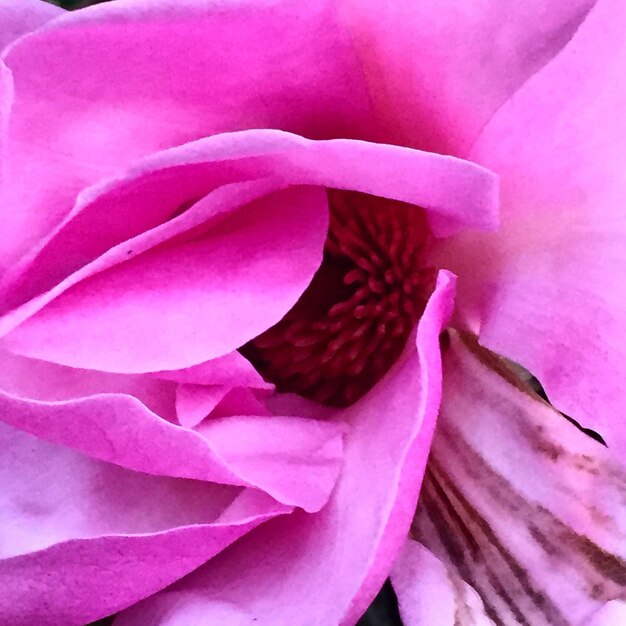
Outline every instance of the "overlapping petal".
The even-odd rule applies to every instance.
[[[83,624],[121,609],[159,590],[197,567],[263,521],[291,511],[260,492],[188,480],[149,476],[97,461],[0,424],[0,441],[3,453],[0,462],[0,474],[3,487],[0,493],[0,514],[3,530],[0,548],[0,625],[9,626]]]
[[[352,140],[313,141],[279,131],[251,131],[211,137],[153,156],[123,179],[86,192],[71,217],[17,272],[5,280],[5,308],[37,293],[75,269],[72,275],[0,319],[0,332],[6,333],[22,322],[2,343],[13,351],[74,366],[121,372],[140,372],[187,367],[232,351],[279,320],[304,290],[320,262],[327,225],[327,211],[322,190],[305,190],[302,184],[349,189],[423,206],[436,235],[450,234],[466,227],[493,228],[496,222],[497,179],[491,172],[462,160],[400,147]],[[172,220],[184,202],[206,193],[204,198]],[[278,188],[284,191],[257,200],[240,211],[240,204]],[[148,200],[150,210],[140,210]]]
[[[19,37],[35,30],[49,21],[64,14],[64,10],[43,0],[0,0],[0,52],[9,44]]]
[[[465,0],[395,0],[391,3],[372,0],[338,0],[361,58],[377,116],[377,132],[387,141],[460,156],[465,156],[479,132],[496,110],[534,73],[553,57],[571,37],[596,0],[527,0],[521,3],[514,0],[482,0],[469,2]]]
[[[47,440],[68,446],[95,458],[148,474],[187,478],[256,488],[264,491],[285,504],[299,506],[309,511],[319,510],[326,502],[342,467],[344,427],[340,423],[301,418],[279,417],[269,418],[265,414],[227,416],[213,419],[199,431],[175,425],[174,384],[149,377],[130,377],[80,371],[48,363],[0,353],[4,370],[0,380],[0,420]],[[147,406],[164,411],[164,415],[157,414]]]
[[[77,192],[96,181],[124,170],[130,163],[154,152],[219,132],[250,128],[279,128],[315,137],[353,136],[370,121],[368,97],[357,60],[346,35],[338,23],[331,0],[304,5],[296,0],[240,0],[232,2],[213,0],[120,0],[69,13],[13,47],[5,59],[15,78],[15,103],[9,135],[11,156],[2,203],[3,228],[0,237],[0,267],[6,267],[68,215]]]
[[[339,414],[352,425],[346,441],[345,466],[331,499],[324,509],[315,515],[293,514],[282,522],[269,524],[173,587],[122,613],[115,626],[185,626],[200,615],[208,622],[220,619],[229,624],[248,623],[253,617],[260,626],[285,626],[301,622],[304,614],[311,626],[355,622],[372,600],[388,573],[391,563],[403,544],[414,508],[435,422],[440,390],[439,334],[451,310],[454,282],[450,275],[442,273],[435,291],[419,324],[417,338],[383,380],[360,401]]]
[[[626,223],[624,219],[626,154],[622,137],[626,135],[626,119],[623,112],[626,95],[623,68],[626,61],[626,14],[620,1],[600,0],[562,53],[531,79],[491,121],[475,146],[472,157],[499,172],[502,184],[502,228],[497,236],[463,235],[441,255],[443,265],[460,273],[459,306],[480,331],[481,343],[523,365],[540,380],[554,406],[602,435],[609,446],[623,455],[626,450],[626,423],[623,418],[623,384],[626,374]]]
[[[412,533],[480,594],[488,616],[497,624],[522,623],[576,626],[590,623],[592,616],[607,602],[626,599],[626,475],[617,456],[571,424],[564,417],[524,387],[519,387],[502,360],[470,341],[464,342],[455,333],[444,356],[444,390],[441,412]]]
[[[486,615],[482,601],[476,592],[451,568],[447,566],[425,547],[412,539],[408,539],[392,570],[391,581],[398,600],[399,610],[404,626],[494,626],[494,622]]]

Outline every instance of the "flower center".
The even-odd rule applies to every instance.
[[[321,266],[301,298],[281,321],[245,346],[241,351],[268,380],[274,383],[279,391],[294,392],[324,404],[341,407],[352,404],[368,391],[389,369],[401,352],[412,329],[422,313],[433,285],[434,269],[423,267],[424,250],[429,238],[429,232],[423,211],[415,206],[357,193],[330,190],[330,225]]]

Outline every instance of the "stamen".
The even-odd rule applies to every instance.
[[[386,373],[401,352],[412,329],[422,313],[432,287],[433,269],[423,267],[424,252],[430,236],[423,211],[417,207],[362,194],[331,190],[329,194],[331,217],[322,265],[302,297],[280,322],[240,350],[267,379],[276,384],[279,390],[293,392],[329,405],[346,406],[358,400]]]

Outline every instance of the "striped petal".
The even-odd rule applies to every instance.
[[[469,340],[453,334],[444,361],[444,392],[441,415],[412,533],[480,594],[488,616],[497,624],[586,625],[593,619],[603,620],[602,612],[619,611],[620,607],[603,607],[604,603],[626,598],[626,476],[610,451],[578,430],[557,412],[515,382],[501,360]]]

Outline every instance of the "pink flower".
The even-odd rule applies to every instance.
[[[0,626],[82,624],[116,613],[115,626],[215,624],[314,625],[355,624],[390,572],[405,624],[616,624],[624,620],[626,579],[625,429],[622,422],[626,316],[624,188],[626,13],[619,0],[497,2],[325,0],[305,4],[294,0],[119,0],[69,14],[37,0],[0,0],[0,212]],[[522,365],[539,378],[554,406],[605,437],[608,449],[586,436],[518,378],[514,367],[496,353]]]

